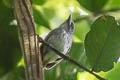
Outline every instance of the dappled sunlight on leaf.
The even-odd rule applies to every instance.
[[[82,42],[77,36],[73,36],[73,41],[76,42]]]
[[[119,80],[120,78],[119,79],[120,75],[120,62],[116,63],[114,63],[114,68],[106,73],[105,76],[107,78],[110,80]]]
[[[78,72],[77,75],[77,80],[94,80],[96,78],[94,76],[89,74],[90,73],[84,72]]]
[[[91,74],[87,72],[78,72],[77,75],[77,80],[98,80],[96,77]],[[105,76],[105,73],[103,72],[98,72],[100,73],[95,73],[103,77]]]
[[[37,26],[36,24],[36,32],[38,35],[42,35],[42,34],[50,32],[51,31],[47,28],[43,26]]]
[[[24,61],[23,56],[19,62],[18,62],[17,66],[20,67],[20,66],[24,66]]]

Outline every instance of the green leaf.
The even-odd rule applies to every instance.
[[[69,53],[68,54],[69,56],[80,64],[84,65],[85,67],[89,68],[89,66],[88,62],[85,52],[84,48],[85,50],[84,44],[80,42],[73,42],[72,47]],[[80,68],[75,65],[74,65],[70,63],[71,66],[70,66],[68,65],[67,67],[66,63],[65,63],[66,69],[71,70],[69,68],[71,67],[72,71],[73,69],[77,69],[77,71],[82,71],[84,70]],[[65,67],[63,67],[64,68],[65,70]]]
[[[46,0],[32,0],[32,3],[35,4],[40,5],[44,4]]]
[[[89,31],[86,37],[85,42],[86,54],[90,63],[92,67],[92,70],[97,72],[102,71],[107,71],[113,68],[113,62],[116,62],[117,61],[119,56],[120,56],[120,29],[117,24],[114,17],[110,16],[102,16],[96,20],[93,24],[90,33]]]
[[[120,74],[119,76],[120,72],[120,62],[116,64],[115,64],[114,68],[105,75],[106,78],[110,80],[119,80],[120,78],[119,79]]]
[[[80,39],[82,41],[84,41],[85,37],[87,33],[90,29],[90,27],[88,26],[90,26],[86,20],[83,20],[78,23],[75,23],[75,30],[74,35]]]
[[[10,0],[3,0],[4,3],[6,7],[11,8],[12,6],[12,1]]]
[[[79,3],[85,8],[89,10],[94,12],[98,12],[101,11],[101,10],[107,2],[109,0],[78,0]]]
[[[120,0],[109,0],[109,1],[105,8],[108,9],[115,9],[113,8],[119,9],[120,7]]]
[[[49,26],[49,22],[48,21],[40,11],[35,8],[33,8],[33,13],[36,24],[39,25],[46,26],[44,27],[51,28]]]

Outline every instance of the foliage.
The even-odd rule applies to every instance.
[[[112,67],[113,69],[113,62],[117,62],[118,59],[120,55],[120,51],[119,49],[120,45],[119,43],[120,39],[119,34],[120,36],[120,28],[115,21],[114,17],[110,16],[103,16],[99,18],[92,24],[91,29],[91,30],[87,35],[85,41],[86,53],[88,54],[86,54],[90,63],[92,67],[92,70],[98,72],[102,70],[103,71],[107,71],[111,69]],[[109,56],[108,54],[109,52]]]
[[[119,80],[120,69],[120,63],[118,59],[120,55],[120,42],[119,44],[120,38],[119,39],[120,32],[120,28],[119,24],[120,20],[120,16],[119,12],[120,8],[120,1],[114,0],[62,0],[32,0],[33,13],[35,21],[36,28],[36,32],[40,35],[49,31],[59,26],[71,13],[75,22],[75,31],[73,37],[73,44],[71,49],[67,56],[69,56],[74,59],[81,64],[88,68],[93,70],[94,71],[98,74],[108,79],[113,80]],[[18,36],[17,27],[12,6],[11,0],[0,0],[0,53],[0,80],[25,80],[22,55],[19,42]],[[62,61],[61,63],[54,68],[48,71],[45,71],[46,80],[97,80],[95,77],[81,69],[72,64],[69,63],[65,61]]]

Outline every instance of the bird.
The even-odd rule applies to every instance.
[[[45,38],[44,41],[46,42],[51,46],[59,51],[65,55],[70,51],[72,44],[72,38],[74,31],[74,22],[72,20],[72,15],[70,14],[67,20],[64,21],[58,28],[51,30]],[[49,48],[44,44],[43,43],[40,47],[40,50],[42,58],[43,65],[44,69],[49,70],[56,66],[58,64],[63,60],[63,58],[56,54],[55,51],[54,51]]]

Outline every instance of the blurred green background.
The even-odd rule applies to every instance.
[[[68,55],[72,58],[74,59],[88,68],[90,67],[90,66],[85,53],[84,42],[85,37],[88,32],[90,29],[90,27],[97,17],[101,15],[106,14],[114,16],[119,23],[120,19],[120,1],[118,0],[32,0],[33,13],[35,21],[36,29],[36,33],[40,34],[38,35],[44,34],[57,27],[68,18],[69,14],[72,14],[73,19],[75,23],[75,31],[73,37],[73,44],[71,49]],[[15,19],[12,3],[12,0],[0,0],[0,80],[25,80],[24,71],[24,63],[20,47],[18,36],[17,27],[17,23]],[[46,80],[97,80],[95,77],[79,68],[65,61],[62,61],[61,63],[54,68],[48,71],[45,71]],[[119,80],[120,68],[120,64],[119,62],[114,64],[114,68],[111,70],[107,72],[102,72],[98,73],[98,74],[111,80]]]

